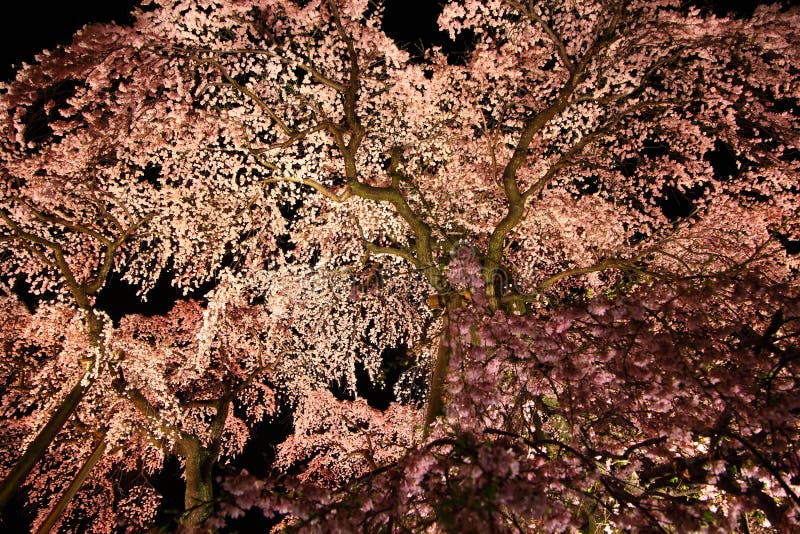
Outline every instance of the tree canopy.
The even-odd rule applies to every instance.
[[[800,322],[797,245],[800,234],[800,45],[798,8],[771,3],[737,19],[677,0],[459,0],[444,3],[437,24],[450,40],[420,50],[399,45],[384,31],[384,5],[366,0],[149,0],[133,12],[131,25],[93,24],[78,32],[70,45],[43,52],[0,88],[0,261],[3,267],[1,506],[26,507],[36,530],[58,525],[66,531],[139,531],[166,522],[162,479],[174,459],[185,482],[175,523],[192,532],[222,528],[255,507],[281,529],[307,531],[612,531],[795,530],[800,524]],[[113,302],[120,283],[135,287],[140,299],[160,300],[167,284],[180,295],[165,313],[138,314],[130,303]],[[279,420],[291,421],[286,432],[273,431]],[[385,403],[368,393],[385,390]]]

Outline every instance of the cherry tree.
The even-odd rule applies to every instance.
[[[623,527],[697,529],[732,524],[759,509],[775,527],[797,523],[796,385],[797,261],[785,248],[798,234],[798,151],[800,76],[790,59],[800,54],[798,9],[763,5],[748,19],[723,19],[676,1],[455,1],[444,4],[438,26],[452,38],[470,41],[463,56],[435,47],[413,57],[382,31],[383,7],[363,0],[144,1],[133,25],[85,27],[68,47],[41,55],[2,88],[3,126],[0,246],[8,282],[23,276],[37,298],[82,316],[83,340],[26,361],[16,334],[8,336],[8,381],[52,366],[81,386],[76,394],[35,389],[38,419],[13,414],[19,436],[45,426],[26,470],[52,441],[53,450],[37,472],[59,476],[64,443],[80,443],[84,457],[101,441],[122,455],[141,439],[157,455],[176,453],[185,464],[187,524],[196,526],[209,514],[213,470],[224,450],[240,451],[249,431],[229,410],[235,402],[261,417],[271,412],[275,387],[291,398],[296,431],[279,450],[276,470],[300,475],[296,481],[241,478],[227,482],[230,515],[251,504],[294,516],[299,527],[353,528],[362,520],[393,529],[460,528],[478,521],[505,530]],[[163,276],[186,292],[213,285],[203,304],[181,301],[166,318],[127,317],[113,325],[95,303],[112,272],[137,286],[144,297]],[[332,389],[356,397],[358,370],[380,382],[385,350],[407,346],[409,361],[394,390],[397,405],[384,412],[331,396]],[[110,514],[122,514],[118,496],[96,492]],[[24,322],[18,303],[3,304],[10,323]],[[146,453],[126,455],[152,467]]]

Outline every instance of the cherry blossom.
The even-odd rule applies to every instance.
[[[677,0],[448,1],[437,20],[443,33],[470,44],[458,58],[445,45],[412,55],[382,31],[383,5],[362,0],[148,0],[134,12],[133,25],[87,25],[66,47],[43,53],[0,87],[0,260],[2,271],[3,377],[3,507],[21,484],[36,526],[149,529],[161,499],[150,479],[177,457],[186,489],[179,521],[185,529],[211,529],[255,506],[290,530],[523,530],[715,530],[762,520],[786,532],[798,528],[797,294],[800,149],[800,74],[790,59],[800,56],[800,10],[776,4],[761,6],[748,18],[723,18]],[[142,299],[160,299],[152,289],[165,279],[182,293],[167,314],[114,316],[100,298],[118,279],[133,285]],[[246,447],[259,443],[276,454],[264,477],[228,474]],[[287,439],[258,435],[257,424],[285,412],[293,426]],[[392,390],[388,409],[372,408],[359,387],[362,378]],[[385,356],[403,349],[401,376],[389,381]]]

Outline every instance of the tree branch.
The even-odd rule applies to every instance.
[[[217,69],[220,74],[226,81],[232,87],[252,100],[256,105],[267,113],[267,114],[285,134],[291,136],[295,134],[294,130],[290,129],[285,123],[272,109],[266,102],[254,92],[245,86],[239,83],[234,79],[230,75],[223,65],[214,59],[197,57],[196,55],[195,60],[201,64],[208,64]]]
[[[569,56],[566,49],[566,45],[560,35],[555,32],[552,27],[543,20],[540,15],[535,12],[534,5],[524,6],[516,0],[504,0],[505,3],[521,12],[526,14],[531,20],[541,26],[555,46],[557,53],[562,64],[569,72],[573,72],[576,68],[575,64]]]
[[[297,183],[311,187],[327,198],[337,203],[344,202],[352,196],[352,191],[348,188],[344,188],[341,193],[337,194],[326,186],[316,181],[309,179],[304,179],[285,176],[275,177],[263,180],[261,183],[265,185],[273,183]]]
[[[382,255],[389,255],[402,258],[417,267],[421,267],[416,258],[407,250],[394,247],[379,246],[367,241],[365,244],[366,251],[371,254]]]
[[[324,75],[312,66],[301,62],[293,62],[272,51],[260,47],[255,49],[231,49],[225,50],[203,49],[197,49],[197,52],[213,54],[218,56],[233,55],[244,55],[248,54],[259,55],[265,55],[276,58],[282,63],[289,66],[298,68],[310,74],[315,81],[340,93],[346,93],[346,86]]]

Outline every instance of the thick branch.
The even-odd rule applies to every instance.
[[[451,357],[451,353],[447,313],[444,314],[442,326],[436,358],[431,369],[423,430],[425,437],[429,434],[431,426],[437,417],[443,412],[444,406],[444,387]]]
[[[503,186],[509,205],[507,213],[492,232],[487,248],[488,276],[493,276],[493,271],[499,268],[502,263],[503,248],[505,237],[519,222],[524,214],[525,200],[520,193],[516,177],[518,171],[527,161],[529,147],[534,138],[545,126],[549,121],[568,106],[570,98],[591,60],[600,52],[615,40],[614,34],[621,18],[624,3],[620,3],[615,15],[609,25],[582,57],[561,89],[555,102],[526,121],[512,156],[504,169],[502,177]],[[491,305],[497,307],[496,296],[492,294],[492,285],[487,285]]]
[[[75,385],[44,427],[29,445],[20,459],[15,465],[0,485],[0,513],[16,493],[29,473],[42,456],[82,399],[92,382],[82,377]]]
[[[69,486],[50,511],[44,521],[37,530],[37,534],[47,534],[52,528],[63,512],[79,490],[94,467],[102,457],[107,445],[105,438],[105,432],[103,432],[94,448],[92,452],[73,479]]]
[[[415,213],[398,189],[391,187],[378,187],[358,182],[350,182],[349,187],[353,194],[365,199],[388,202],[393,205],[396,211],[407,223],[411,228],[415,236],[414,248],[416,253],[416,265],[421,268],[427,279],[436,290],[440,290],[444,288],[440,271],[434,264],[431,243],[431,227]]]
[[[407,250],[394,247],[379,246],[369,242],[366,242],[365,246],[368,253],[378,255],[389,255],[402,258],[404,259],[413,265],[419,267],[419,263],[412,253]]]
[[[101,234],[93,229],[81,224],[73,222],[65,218],[55,215],[48,215],[38,210],[30,204],[26,199],[15,197],[11,200],[15,200],[26,207],[33,215],[39,221],[62,226],[75,232],[82,233],[91,237],[106,245],[110,244],[111,240]]]
[[[129,400],[136,410],[140,412],[145,418],[157,424],[158,428],[164,435],[173,437],[180,443],[194,438],[166,422],[158,409],[149,402],[139,389],[131,387],[125,378],[121,368],[117,368],[117,378],[112,382],[112,386],[119,396]]]

